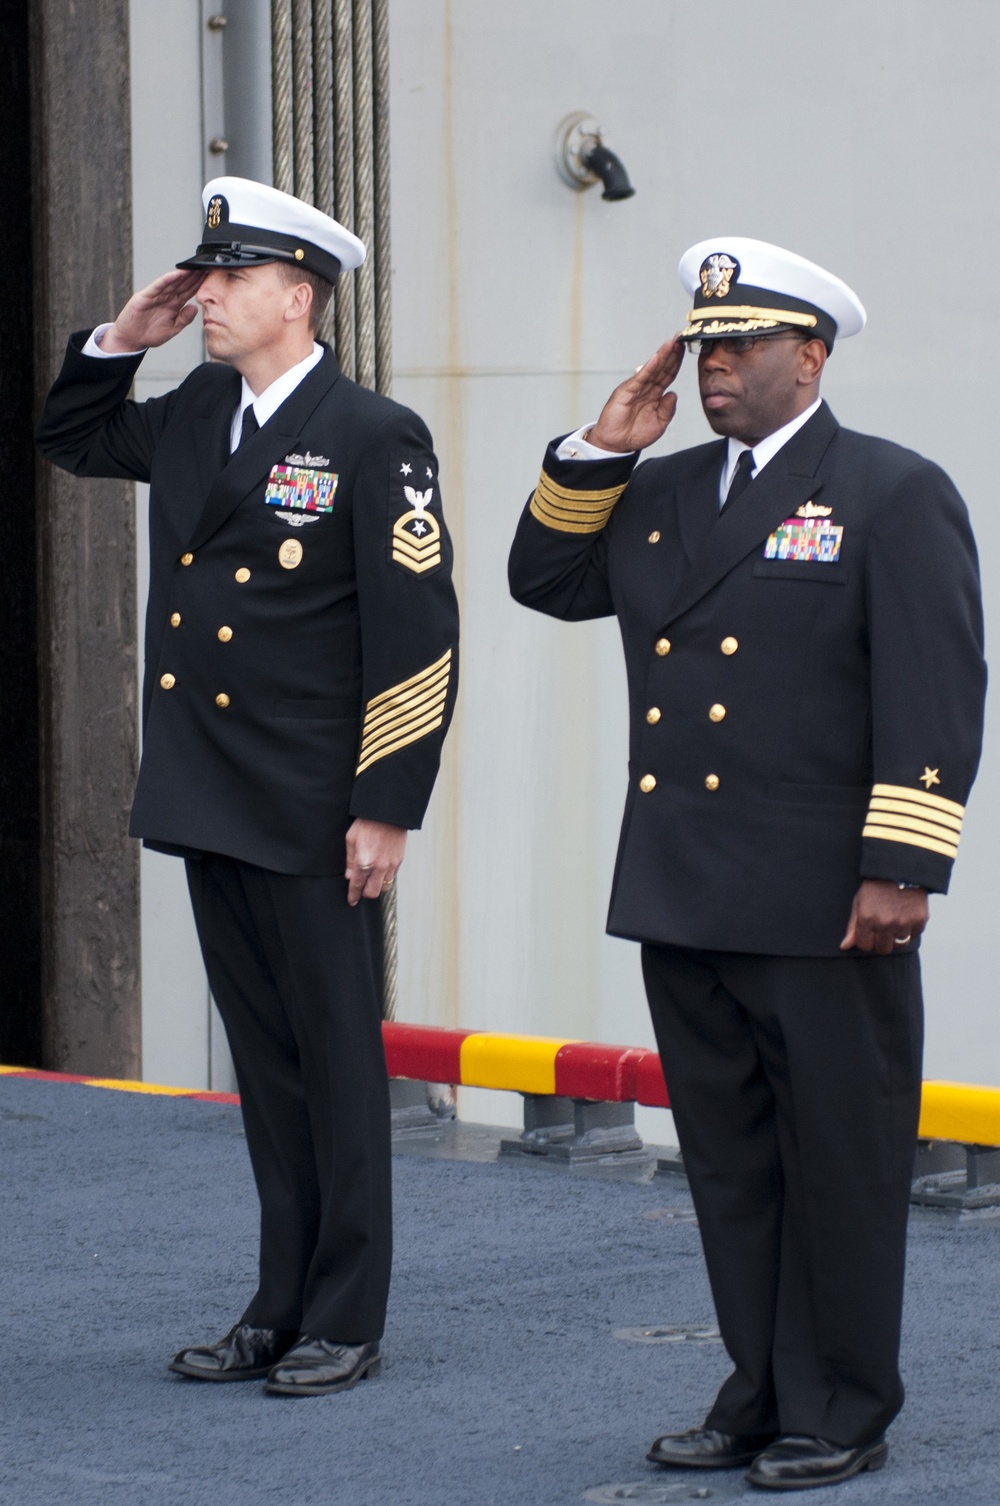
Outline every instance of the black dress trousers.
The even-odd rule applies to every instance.
[[[918,955],[826,958],[779,957],[645,945],[642,954],[647,995],[700,1228],[720,1329],[734,1367],[707,1419],[707,1425],[733,1434],[773,1432],[812,1435],[851,1447],[880,1435],[903,1404],[898,1364],[907,1214],[920,1100],[922,1041],[922,1005]]]
[[[224,1023],[235,1065],[250,1156],[261,1204],[259,1287],[240,1321],[353,1344],[377,1340],[383,1332],[391,1264],[390,1108],[381,1027],[381,905],[364,899],[352,910],[342,875],[284,875],[216,853],[187,861],[189,888],[210,986]]]

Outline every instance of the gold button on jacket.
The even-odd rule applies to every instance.
[[[661,712],[659,708],[654,706],[649,709],[646,714],[647,723],[654,725],[660,721],[661,717]]]
[[[343,834],[354,815],[415,830],[424,819],[456,693],[458,612],[451,580],[452,557],[431,436],[418,414],[343,377],[328,347],[240,454],[230,455],[234,417],[242,411],[241,376],[225,363],[205,361],[170,394],[143,402],[129,396],[139,357],[94,361],[74,339],[46,410],[45,452],[79,475],[112,475],[150,483],[149,605],[144,641],[143,747],[130,824],[132,836],[174,847],[214,851],[285,876],[343,876]],[[647,660],[660,625],[654,618],[643,642]],[[318,933],[314,941],[325,959],[331,937]],[[367,956],[368,932],[349,965]],[[379,959],[374,956],[364,982],[377,976]]]
[[[648,539],[649,543],[654,544],[660,541],[661,535],[659,529],[655,529],[649,534]]]
[[[980,586],[968,511],[943,470],[894,444],[843,429],[823,402],[774,453],[749,493],[719,519],[729,441],[723,437],[663,456],[607,455],[599,461],[566,461],[557,438],[545,453],[538,485],[525,505],[507,561],[511,594],[524,606],[566,623],[618,620],[627,676],[631,774],[613,875],[607,932],[646,943],[799,958],[846,958],[839,946],[860,877],[875,875],[945,892],[981,743],[984,688]],[[652,771],[656,792],[639,800],[641,779]]]
[[[644,793],[650,793],[656,786],[657,781],[653,775],[647,773],[640,781],[640,790]]]

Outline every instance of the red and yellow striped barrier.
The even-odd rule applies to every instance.
[[[670,1107],[658,1053],[647,1049],[583,1042],[570,1039],[533,1037],[487,1032],[462,1031],[386,1022],[383,1027],[389,1075],[470,1086],[616,1102],[634,1101],[647,1106]]]
[[[658,1053],[649,1049],[563,1039],[449,1029],[387,1022],[382,1026],[389,1076],[394,1077],[608,1102],[635,1102],[648,1107],[670,1107]],[[919,1137],[975,1145],[1000,1145],[1000,1088],[935,1081],[924,1082]],[[141,1082],[71,1075],[0,1065],[0,1075],[76,1083],[113,1090],[184,1097],[229,1104],[239,1103],[238,1096]]]

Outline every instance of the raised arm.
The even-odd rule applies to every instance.
[[[565,620],[584,620],[613,614],[606,567],[606,530],[631,477],[639,452],[662,436],[676,411],[677,395],[666,389],[675,379],[683,359],[683,345],[676,339],[669,341],[611,394],[596,425],[584,433],[582,442],[554,441],[548,448],[537,487],[526,504],[512,545],[508,569],[511,594],[522,604]]]
[[[42,452],[51,462],[77,475],[116,477],[148,481],[153,451],[171,410],[174,393],[139,404],[129,400],[128,394],[146,348],[161,345],[188,326],[196,316],[197,306],[189,301],[202,280],[202,272],[171,271],[131,297],[112,325],[105,329],[98,352],[90,353],[89,330],[72,335],[62,368],[45,401],[36,437]]]

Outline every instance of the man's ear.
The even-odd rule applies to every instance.
[[[803,343],[800,355],[799,379],[802,385],[811,385],[818,381],[824,368],[828,353],[825,345],[821,339],[813,339]]]
[[[291,290],[292,296],[286,306],[286,319],[291,322],[304,318],[308,320],[311,314],[313,295],[312,287],[306,281],[294,285]]]

